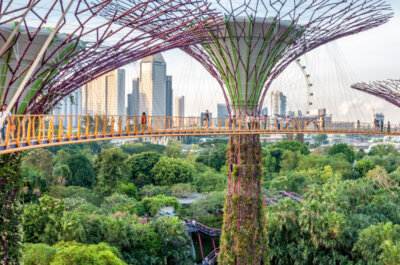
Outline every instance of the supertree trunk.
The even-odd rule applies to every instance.
[[[20,264],[22,261],[22,242],[23,238],[22,225],[22,207],[19,201],[19,197],[20,191],[23,185],[23,178],[20,172],[20,163],[22,155],[19,151],[18,153],[8,154],[0,156],[0,264],[9,265]]]
[[[222,234],[220,246],[221,252],[218,260],[218,264],[226,265],[231,264],[261,264],[262,259],[266,263],[267,249],[267,240],[265,224],[264,206],[261,191],[262,176],[261,165],[261,144],[259,135],[231,135],[228,146],[228,183],[225,206],[224,207],[224,216]]]

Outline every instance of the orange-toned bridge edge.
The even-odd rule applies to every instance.
[[[186,136],[213,135],[248,134],[342,134],[365,135],[385,135],[400,136],[400,126],[376,126],[372,124],[352,122],[335,122],[325,121],[321,119],[315,120],[304,118],[298,118],[289,120],[258,118],[254,117],[249,120],[224,118],[212,118],[207,121],[198,117],[163,117],[147,116],[146,123],[141,124],[141,116],[116,116],[94,115],[15,115],[7,117],[7,125],[3,126],[4,138],[0,143],[0,154],[50,146],[116,139],[123,139],[143,137]]]

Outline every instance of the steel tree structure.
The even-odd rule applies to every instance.
[[[50,112],[61,99],[86,83],[108,72],[144,57],[170,49],[198,43],[209,39],[208,29],[219,22],[218,15],[210,8],[210,4],[203,0],[87,0],[9,0],[0,2],[0,102],[9,104],[7,111],[19,114],[25,113],[38,114]],[[0,194],[2,209],[0,231],[0,264],[18,264],[21,251],[20,217],[21,209],[18,198],[21,176],[18,165],[22,156],[18,154],[0,156],[1,173],[0,180]],[[115,12],[107,18],[99,15],[101,11],[116,2],[123,3],[126,8],[124,12]],[[3,127],[5,115],[0,118],[0,128]],[[146,26],[148,32],[137,29]]]
[[[378,26],[388,21],[392,16],[391,7],[382,0],[282,0],[278,1],[266,0],[216,0],[217,7],[225,14],[224,25],[217,30],[209,33],[214,41],[184,48],[182,49],[200,62],[216,79],[221,86],[233,117],[258,116],[261,111],[264,99],[272,82],[288,65],[304,54],[331,41]],[[224,212],[223,233],[221,239],[221,250],[218,264],[260,264],[262,260],[267,263],[265,221],[261,192],[261,183],[263,176],[261,169],[261,150],[259,136],[249,135],[231,136],[228,147],[228,185]],[[257,123],[250,122],[247,126],[257,126]]]
[[[400,79],[396,80],[397,79],[390,79],[392,80],[380,81],[376,81],[368,83],[361,83],[353,84],[351,87],[354,89],[373,95],[385,100],[393,104],[398,107],[400,107]]]
[[[170,49],[198,43],[208,37],[205,30],[218,21],[217,15],[204,0],[108,0],[104,1],[68,0],[29,0],[25,7],[11,0],[8,5],[0,4],[0,58],[1,62],[0,91],[1,102],[9,102],[14,113],[48,113],[64,97],[91,80],[117,68],[138,60],[144,57]],[[125,8],[123,12],[115,12],[106,18],[98,14],[115,3],[123,4]],[[138,28],[145,26],[149,31],[138,31]],[[42,1],[46,6],[41,5]]]

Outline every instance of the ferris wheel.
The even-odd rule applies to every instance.
[[[311,76],[310,75],[306,70],[306,65],[302,64],[300,58],[295,61],[296,64],[300,69],[305,79],[307,88],[307,103],[305,111],[306,111],[306,114],[310,114],[310,109],[313,104],[313,100],[312,99],[314,95],[312,88],[313,88],[313,85],[310,79]]]

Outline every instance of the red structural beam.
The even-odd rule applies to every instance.
[[[393,80],[380,81],[376,81],[368,83],[358,83],[354,84],[351,86],[352,88],[369,94],[378,97],[387,101],[393,104],[398,107],[400,107],[400,79],[396,80],[391,79]]]
[[[212,10],[207,2],[200,0],[118,0],[94,1],[76,0],[65,17],[54,41],[46,51],[37,68],[12,109],[17,113],[46,113],[52,110],[61,99],[86,83],[106,73],[147,56],[175,48],[179,48],[199,43],[207,38],[206,29],[215,24],[215,19],[218,15]],[[0,99],[2,103],[9,101],[30,66],[29,58],[34,57],[34,50],[46,30],[55,26],[52,22],[57,19],[71,0],[53,0],[47,1],[45,6],[40,4],[46,1],[36,0],[35,4],[22,21],[20,29],[13,39],[12,43],[6,46],[7,30],[0,31],[0,48],[5,47],[4,52],[0,56],[2,63],[2,68],[6,73],[0,85]],[[0,29],[10,27],[10,22],[17,23],[22,17],[23,11],[29,7],[31,1],[25,5],[11,5],[6,9],[5,4],[0,5]],[[147,30],[138,31],[139,27]]]

